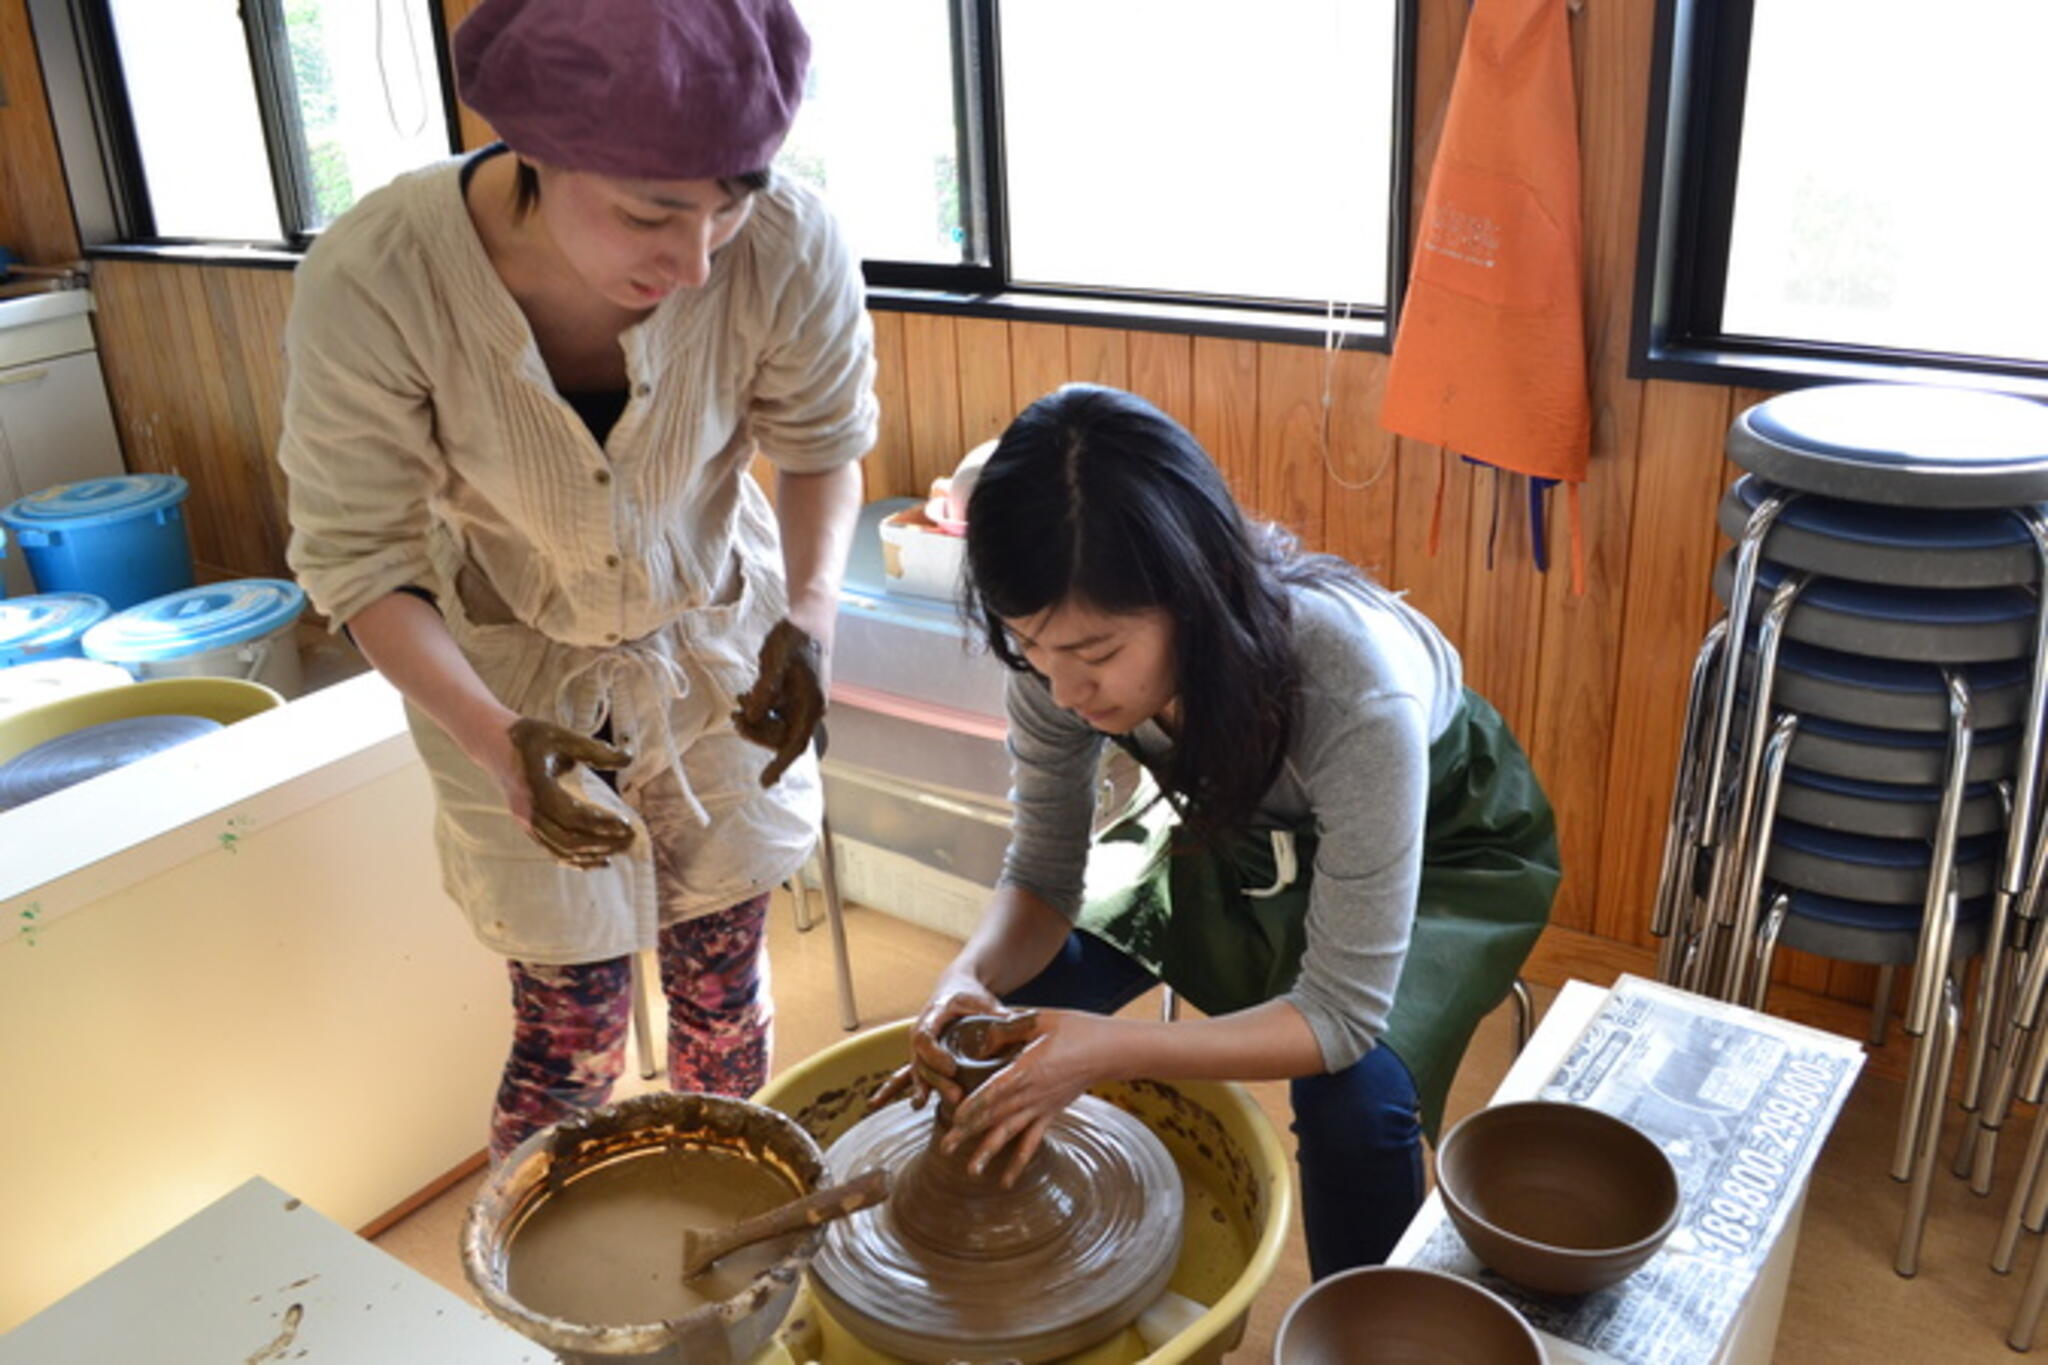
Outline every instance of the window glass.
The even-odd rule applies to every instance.
[[[451,154],[451,148],[427,0],[285,0],[284,11],[311,203],[307,206],[309,227],[324,227],[367,193],[404,171]]]
[[[1385,306],[1396,0],[1031,0],[1002,6],[1000,19],[1012,274],[1021,282],[1298,301]]]
[[[277,241],[282,235],[238,0],[111,0],[110,9],[146,185],[159,236]]]
[[[2048,126],[2048,84],[2041,67],[2048,50],[2048,5],[2036,0],[1947,0],[1939,6],[1896,0],[1757,0],[1722,325],[1733,335],[2048,361],[2048,254],[2041,250],[2041,225],[2048,222],[2048,174],[2042,173],[2041,131]]]
[[[952,33],[948,0],[799,0],[797,10],[812,38],[813,51],[804,104],[777,161],[777,168],[818,190],[832,206],[857,252],[869,259],[953,265],[967,260],[954,98]]]

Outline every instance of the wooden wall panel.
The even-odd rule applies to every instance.
[[[1323,401],[1325,375],[1321,351],[1304,346],[1262,344],[1259,349],[1257,493],[1252,505],[1258,514],[1286,526],[1309,544],[1324,544],[1323,495],[1326,434]]]
[[[961,318],[956,322],[956,350],[960,367],[958,376],[961,409],[962,439],[968,448],[999,436],[1018,410],[1011,386],[1010,340],[1008,324],[998,320]]]
[[[1377,423],[1386,369],[1381,357],[1358,352],[1344,352],[1324,356],[1331,392],[1331,445],[1326,472],[1323,545],[1386,582],[1392,573],[1398,486],[1396,467],[1397,439]]]
[[[866,494],[871,499],[889,496],[911,496],[923,490],[915,475],[909,408],[904,339],[906,315],[892,312],[872,313],[877,368],[876,393],[881,409],[881,423],[875,450],[865,459]]]
[[[0,0],[0,113],[0,242],[29,263],[47,265],[69,263],[80,255],[80,244],[52,124],[25,0]]]
[[[926,491],[933,479],[949,475],[964,452],[961,433],[959,371],[954,318],[940,315],[901,314],[904,371],[902,381],[911,453],[910,473],[913,492]]]
[[[1160,332],[1134,332],[1129,335],[1128,349],[1129,385],[1131,391],[1146,398],[1183,425],[1191,428],[1194,421],[1193,386],[1193,340],[1189,336]]]
[[[1189,429],[1217,463],[1238,499],[1247,506],[1255,505],[1259,497],[1258,468],[1259,443],[1258,384],[1259,347],[1256,343],[1196,336],[1192,351],[1192,411]]]
[[[1581,491],[1585,575],[1583,596],[1572,589],[1569,518],[1564,490],[1552,494],[1552,569],[1546,584],[1535,710],[1527,743],[1554,801],[1583,814],[1559,830],[1566,867],[1597,870],[1606,831],[1607,772],[1573,758],[1579,751],[1606,752],[1612,744],[1631,518],[1641,453],[1638,441],[1642,386],[1626,378],[1632,307],[1635,225],[1642,156],[1641,120],[1651,47],[1651,13],[1646,6],[1605,5],[1573,15],[1581,146],[1584,291],[1594,448],[1602,454],[1601,474]],[[1572,876],[1557,913],[1560,922],[1590,929],[1600,920],[1609,889],[1593,875]],[[1642,919],[1647,902],[1605,913],[1609,919]]]

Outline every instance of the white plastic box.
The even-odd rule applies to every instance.
[[[964,538],[940,530],[926,515],[922,505],[913,504],[886,516],[879,525],[885,586],[890,591],[951,601],[956,600],[964,559]]]

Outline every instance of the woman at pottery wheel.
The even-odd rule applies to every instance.
[[[947,1143],[987,1169],[1020,1170],[1055,1116],[1090,1085],[1119,1078],[1290,1079],[1308,1248],[1316,1276],[1384,1260],[1423,1199],[1420,1138],[1436,1130],[1449,1080],[1478,1020],[1504,998],[1547,916],[1559,874],[1552,813],[1520,750],[1495,710],[1462,685],[1459,658],[1430,621],[1339,559],[1304,553],[1278,528],[1246,522],[1213,463],[1189,434],[1145,401],[1113,389],[1071,385],[1033,404],[1006,431],[971,495],[966,541],[969,608],[1006,665],[1016,818],[1003,874],[974,934],[942,976],[913,1034],[914,1063],[891,1086],[959,1105]],[[956,1017],[999,1009],[1016,1008],[1009,1030],[1029,1042],[1006,1069],[962,1099],[938,1034]],[[1099,757],[1110,742],[1129,750],[1156,779],[1157,797],[1090,843]],[[1208,1017],[1164,1023],[1108,1016],[1163,979]]]
[[[290,378],[280,459],[290,481],[291,563],[315,603],[407,698],[409,722],[436,789],[442,878],[484,944],[509,959],[516,1031],[493,1113],[490,1148],[500,1159],[528,1134],[605,1099],[621,1068],[633,952],[658,947],[670,1015],[669,1080],[678,1089],[745,1096],[766,1080],[770,1013],[762,946],[767,895],[808,856],[822,812],[812,741],[841,574],[876,424],[871,340],[857,264],[819,201],[768,169],[802,101],[809,42],[789,0],[482,0],[453,37],[459,93],[505,141],[396,179],[323,231],[298,271],[288,335]],[[777,471],[774,510],[747,471],[758,448]]]

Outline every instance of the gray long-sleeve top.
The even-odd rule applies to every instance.
[[[1386,1024],[1409,939],[1418,893],[1429,777],[1428,750],[1457,712],[1463,692],[1460,658],[1431,622],[1392,594],[1373,585],[1341,583],[1290,588],[1293,642],[1300,664],[1301,688],[1289,750],[1277,779],[1260,804],[1257,825],[1295,825],[1312,816],[1319,837],[1306,922],[1306,949],[1296,982],[1283,997],[1307,1019],[1330,1071],[1348,1067],[1372,1047]],[[1001,881],[1032,891],[1072,920],[1081,907],[1097,766],[1104,737],[1079,717],[1055,704],[1043,679],[1017,672],[1007,687],[1015,822]],[[1148,758],[1171,747],[1165,732],[1148,720],[1133,735]]]

